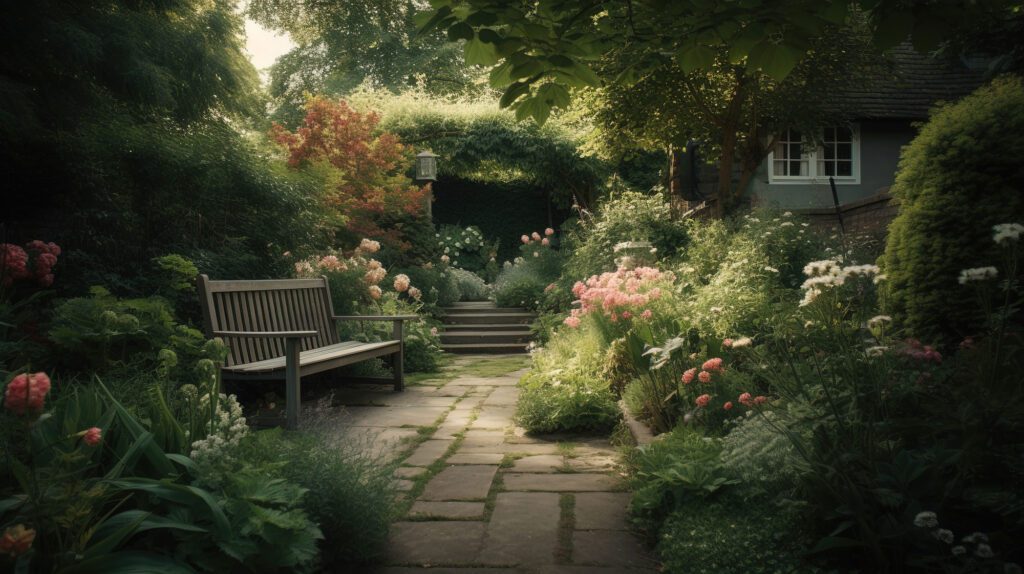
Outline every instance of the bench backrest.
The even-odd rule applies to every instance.
[[[200,275],[197,281],[206,334],[210,338],[214,331],[282,331],[315,330],[319,335],[301,340],[302,351],[339,343],[339,338],[334,324],[332,303],[326,277],[309,279],[222,281],[210,280],[206,275]],[[253,362],[283,356],[285,352],[285,341],[281,339],[232,337],[225,340],[230,351],[226,366]]]

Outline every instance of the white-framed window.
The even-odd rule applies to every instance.
[[[860,184],[860,164],[859,131],[857,126],[850,127],[826,127],[813,138],[796,130],[786,130],[778,135],[768,157],[769,183],[815,183],[827,183],[830,176],[835,178],[837,184]]]

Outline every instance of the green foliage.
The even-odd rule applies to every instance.
[[[281,467],[282,475],[307,490],[302,500],[302,506],[319,525],[324,536],[320,544],[320,568],[327,570],[342,570],[346,566],[369,563],[381,557],[385,552],[394,499],[390,466],[368,457],[360,448],[359,437],[338,433],[336,420],[326,415],[326,410],[307,411],[304,433],[286,434],[276,430],[257,433],[248,447],[248,457],[266,463],[288,462]]]
[[[500,274],[494,284],[494,294],[496,303],[500,307],[520,307],[528,309],[534,309],[538,306],[544,290],[547,284],[544,279],[537,274],[533,268],[522,262],[507,266]]]
[[[488,299],[491,293],[490,288],[482,278],[477,274],[463,269],[453,268],[449,272],[456,280],[460,294],[460,301],[484,301]]]
[[[620,414],[612,392],[599,382],[589,382],[576,380],[563,382],[559,380],[547,381],[527,376],[521,384],[522,390],[517,405],[516,421],[531,433],[580,432],[607,433],[619,422]]]
[[[493,262],[497,255],[498,241],[490,242],[486,240],[478,227],[470,226],[463,229],[457,226],[449,225],[441,225],[435,235],[439,251],[450,258],[452,266],[480,274],[485,270],[489,262]]]
[[[951,342],[977,332],[982,327],[972,305],[964,305],[964,288],[956,282],[961,269],[983,267],[999,261],[996,246],[992,241],[992,225],[1024,220],[1024,174],[1014,157],[1024,152],[1024,85],[1019,78],[1004,78],[975,92],[958,103],[937,109],[912,143],[904,149],[892,194],[900,201],[900,213],[890,226],[888,245],[881,261],[889,280],[887,311],[914,336]]]

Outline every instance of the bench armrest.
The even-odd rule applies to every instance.
[[[214,331],[212,335],[220,337],[257,338],[307,338],[317,336],[318,331],[304,330],[302,331],[262,331],[258,332],[242,331]]]
[[[420,317],[417,315],[395,315],[391,316],[373,315],[354,315],[340,316],[334,315],[331,319],[340,320],[373,321],[398,321],[415,320]]]

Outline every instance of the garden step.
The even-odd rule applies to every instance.
[[[501,324],[453,324],[444,326],[444,332],[454,334],[467,331],[473,331],[477,332],[488,331],[500,331],[515,332],[519,333],[523,332],[530,333],[530,325],[523,323],[503,323]]]
[[[459,354],[505,354],[526,353],[526,344],[518,343],[475,343],[473,344],[442,344],[442,349],[447,352]]]
[[[527,344],[532,338],[532,334],[528,331],[466,331],[450,332],[442,333],[441,338],[442,344],[510,343]]]
[[[536,318],[535,314],[527,312],[517,312],[501,313],[488,312],[484,313],[469,313],[444,316],[444,322],[447,324],[485,324],[508,323],[530,323]]]
[[[446,314],[451,315],[456,315],[480,313],[494,313],[498,314],[513,313],[524,313],[528,311],[524,308],[518,307],[501,308],[495,307],[474,306],[472,307],[448,307],[443,309]]]

